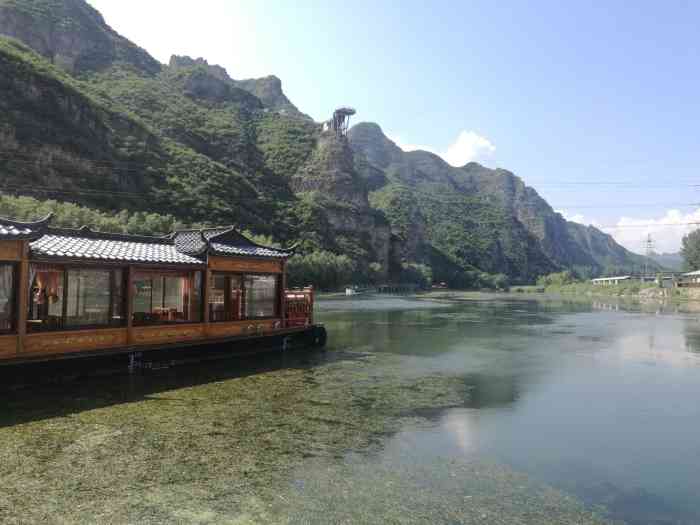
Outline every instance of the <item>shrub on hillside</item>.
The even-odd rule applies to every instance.
[[[304,255],[296,255],[289,259],[288,268],[288,282],[291,287],[300,287],[312,284],[318,288],[325,290],[336,290],[349,283],[355,271],[355,264],[347,255],[338,255],[325,251],[317,251]]]

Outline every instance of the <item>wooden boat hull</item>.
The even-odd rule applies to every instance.
[[[59,353],[53,352],[34,352],[11,357],[7,356],[0,361],[0,369],[19,364],[60,361],[123,355],[137,356],[141,358],[154,359],[167,354],[172,359],[190,359],[220,357],[235,355],[246,355],[274,351],[283,351],[302,348],[324,347],[326,342],[325,328],[319,324],[306,327],[290,328],[267,333],[218,337],[182,339],[172,342],[159,338],[152,344],[139,343],[135,345],[111,345],[101,349],[95,347],[94,339],[90,343],[92,348],[88,350],[83,349],[65,350]],[[69,334],[50,334],[54,341],[58,339],[60,343],[53,343],[55,349],[57,344],[64,349],[68,341],[80,341],[80,335]],[[105,333],[104,340],[110,342],[124,340]]]

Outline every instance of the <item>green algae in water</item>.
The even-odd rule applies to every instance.
[[[0,520],[4,523],[50,522],[73,523],[384,523],[602,523],[571,498],[497,464],[449,461],[435,462],[429,469],[411,464],[410,457],[377,459],[387,438],[405,428],[431,427],[423,412],[468,405],[470,393],[460,378],[444,373],[416,377],[402,373],[398,356],[332,352],[314,362],[285,363],[282,368],[250,373],[121,399],[123,386],[110,391],[106,382],[159,381],[157,374],[140,378],[107,378],[89,387],[75,385],[45,392],[16,392],[28,398],[13,403],[11,411],[34,411],[37,419],[0,428]],[[36,409],[47,402],[57,408],[55,416]],[[84,400],[101,396],[102,406],[86,407]],[[186,375],[191,371],[175,370],[165,374]]]

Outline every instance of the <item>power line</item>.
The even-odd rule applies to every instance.
[[[50,193],[73,195],[108,196],[136,197],[141,198],[149,195],[148,193],[111,190],[67,189],[38,185],[28,187],[5,185],[0,188],[0,193],[7,192]],[[601,229],[607,228],[609,229],[616,228],[661,226],[683,226],[700,224],[695,222],[689,222],[687,223],[656,223],[627,225],[595,226]],[[427,194],[427,196],[433,200],[447,204],[463,204],[463,198],[468,198],[468,196],[461,197],[457,195],[450,200]],[[227,202],[236,203],[249,203],[259,199],[252,197],[248,198],[236,198],[227,199]],[[661,206],[677,206],[700,207],[700,203],[689,203],[685,204],[658,204]],[[624,204],[609,207],[640,207],[649,205],[650,204]],[[590,205],[580,205],[579,208],[605,208],[608,206]],[[483,224],[502,223],[505,218],[503,220],[493,221],[474,221]],[[492,204],[487,200],[479,198],[481,204]],[[563,206],[561,207],[574,208],[578,206]],[[416,193],[421,193],[419,189]]]
[[[659,223],[637,224],[627,224],[608,226],[592,225],[594,224],[588,225],[600,229],[613,229],[636,228],[641,228],[658,227],[656,226],[665,227],[678,227],[695,226],[699,226],[700,222],[687,222],[685,223]]]
[[[603,209],[626,208],[649,207],[700,207],[700,203],[639,203],[637,204],[592,205],[561,205],[557,204],[556,208],[581,209]]]
[[[10,192],[45,193],[70,194],[100,196],[120,196],[125,197],[130,196],[142,198],[149,195],[148,193],[144,193],[106,190],[91,190],[87,189],[81,190],[76,190],[38,186],[26,187],[21,187],[4,185],[0,188],[0,192]]]
[[[7,151],[0,150],[0,161],[25,164],[40,165],[73,165],[77,163],[87,163],[96,168],[103,169],[110,169],[114,171],[129,173],[141,173],[147,170],[152,171],[156,169],[150,164],[139,163],[130,161],[117,162],[113,161],[102,161],[77,157],[73,159],[56,158],[56,157],[47,158],[41,155],[34,158],[27,154],[18,154]],[[210,162],[224,166],[228,169],[233,168],[241,171],[245,171],[245,166],[237,162],[231,161],[227,164],[221,161],[215,160],[194,150],[192,150],[195,155]]]
[[[632,188],[670,188],[670,184],[643,183],[628,181],[566,181],[546,182],[531,181],[527,183],[523,182],[528,188],[541,187],[567,187],[590,186],[622,186]],[[90,163],[95,166],[117,170],[121,172],[140,172],[146,169],[153,169],[153,165],[130,161],[104,161],[81,158],[76,158],[80,162]],[[0,150],[0,160],[32,164],[54,164],[58,163],[73,164],[72,160],[57,158],[33,158],[27,153],[21,153],[11,150]],[[689,187],[700,188],[700,183],[688,181],[674,181],[673,187]],[[212,162],[226,166],[226,164],[208,157],[192,149],[196,155],[200,155]],[[242,169],[243,166],[233,162],[235,169]],[[395,181],[389,184],[398,185]]]
[[[621,181],[568,181],[544,182],[530,181],[527,185],[531,187],[535,185],[539,187],[564,186],[620,186],[634,188],[667,188],[669,184],[647,183]],[[674,181],[677,183],[685,187],[700,187],[700,184],[695,183],[688,181]]]

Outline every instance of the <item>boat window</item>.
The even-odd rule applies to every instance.
[[[256,318],[273,317],[277,316],[278,304],[278,277],[275,275],[246,275],[244,279],[244,290],[245,318]]]
[[[136,271],[133,279],[134,293],[134,309],[133,320],[135,326],[155,324],[165,324],[201,321],[201,286],[202,280],[200,271]]]
[[[241,320],[242,300],[243,295],[242,284],[243,281],[241,275],[221,273],[217,272],[211,275],[209,303],[209,318],[211,322],[230,321]]]
[[[14,330],[15,312],[15,266],[12,264],[0,264],[0,333],[10,332]]]
[[[121,269],[69,268],[65,266],[30,264],[30,273],[29,306],[27,325],[30,332],[85,328],[92,327],[122,326],[124,322],[123,309],[123,282]]]
[[[242,320],[243,281],[241,275],[229,275],[228,293],[229,295],[228,310],[229,320]]]
[[[30,288],[28,322],[28,331],[40,331],[59,330],[63,328],[63,306],[65,270],[62,266],[32,265],[30,267]]]
[[[213,322],[228,320],[226,318],[226,288],[227,276],[220,274],[212,274],[211,277],[209,301],[209,320]]]
[[[66,326],[78,326],[107,325],[111,323],[111,272],[107,270],[96,270],[72,269],[67,271],[66,316]]]

